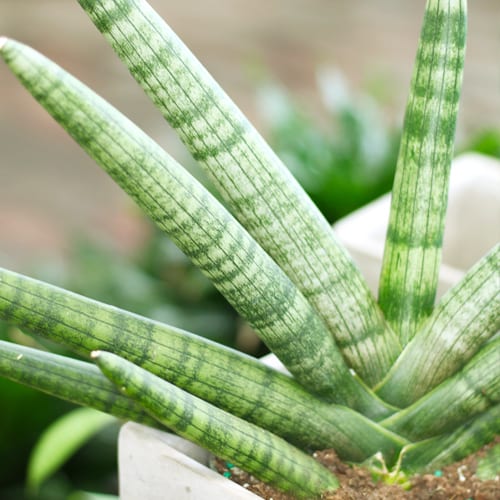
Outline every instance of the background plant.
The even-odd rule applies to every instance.
[[[357,378],[352,378],[343,358],[383,394],[399,386],[400,362],[385,376],[402,348],[345,252],[335,243],[328,225],[264,144],[174,36],[144,3],[83,3],[108,37],[201,163],[205,164],[234,212],[259,242],[260,247],[212,197],[140,131],[87,89],[39,55],[12,41],[5,42],[2,51],[5,59],[29,89],[98,162],[117,180],[193,260],[197,263],[284,362],[298,381],[325,400],[318,400],[291,381],[234,352],[218,348],[165,325],[154,324],[5,271],[2,275],[4,316],[85,352],[108,345],[116,352],[215,404],[250,419],[304,448],[332,444],[345,458],[359,461],[382,449],[389,463],[407,442],[405,437],[415,420],[407,420],[408,414],[423,415],[428,404],[440,415],[440,383],[443,379],[450,393],[474,373],[475,384],[455,402],[461,410],[451,430],[456,449],[488,440],[494,431],[497,394],[495,366],[487,363],[499,350],[494,340],[481,348],[497,328],[496,290],[490,273],[498,261],[498,248],[470,272],[465,281],[432,313],[436,266],[424,278],[412,272],[414,259],[439,261],[439,242],[445,211],[432,218],[432,233],[417,231],[420,241],[410,241],[417,252],[408,252],[404,283],[391,284],[396,266],[391,261],[391,245],[405,250],[409,240],[399,224],[402,215],[421,225],[420,212],[402,211],[395,205],[382,295],[393,293],[388,317],[403,343],[414,337],[403,353],[423,366],[432,361],[419,350],[420,325],[428,314],[433,328],[424,327],[422,335],[432,336],[467,302],[471,309],[457,316],[450,335],[469,341],[466,351],[457,344],[452,357],[461,363],[448,364],[438,379],[416,384],[424,398],[413,403],[404,390],[392,397],[393,405],[414,403],[401,413],[382,402]],[[393,199],[400,200],[408,196],[405,186],[417,181],[420,199],[445,200],[461,69],[463,4],[450,1],[448,14],[429,1],[418,61],[434,82],[447,81],[446,92],[436,93],[439,85],[421,86],[417,70],[403,138],[406,150],[419,146],[421,156],[439,153],[440,183],[419,181],[417,166],[403,161]],[[104,353],[94,356],[104,372],[168,426],[199,441],[189,422],[204,411],[211,421],[234,422],[229,416],[192,398],[116,356]],[[302,455],[303,466],[285,471],[279,468],[265,477],[259,453],[237,459],[247,468],[287,489],[299,488],[297,494],[310,495],[334,486],[336,481]],[[428,426],[419,430],[433,439],[410,446],[405,465],[410,470],[422,457],[446,451],[450,436]],[[243,424],[237,419],[228,441],[202,443],[226,455]],[[429,48],[435,46],[451,48],[436,66],[429,63]],[[216,363],[238,367],[229,382],[217,376]],[[244,402],[234,400],[235,386],[247,387],[251,380],[255,384]],[[423,118],[432,116],[429,127],[415,127],[421,100],[425,103]],[[172,415],[153,402],[167,398],[180,412]],[[303,429],[304,415],[316,415],[318,427]],[[149,34],[140,54],[135,52],[137,34]],[[282,441],[273,441],[286,457],[297,454]],[[476,302],[467,283],[476,280],[482,290]],[[467,332],[468,314],[477,314],[477,329]],[[274,415],[289,414],[292,407],[297,409],[288,425]],[[265,432],[249,426],[256,439],[270,440]],[[468,399],[487,393],[488,400],[469,405]],[[21,360],[5,356],[7,370]],[[215,376],[219,385],[215,392],[206,381]],[[444,351],[441,345],[430,356],[440,360]],[[188,350],[181,361],[173,346]],[[74,400],[81,403],[86,396],[84,386]],[[470,359],[465,372],[450,376]],[[334,344],[325,324],[333,331],[338,343]],[[264,394],[258,385],[265,380],[268,390]],[[306,323],[309,336],[299,335]],[[266,448],[268,464],[274,450]],[[223,137],[215,143],[214,129]],[[128,33],[132,39],[122,39],[119,33]],[[274,178],[262,184],[271,170]],[[325,421],[332,427],[325,437]],[[167,335],[170,345],[160,343]],[[57,362],[49,355],[44,362]],[[261,246],[274,257],[271,261]],[[387,432],[396,428],[401,435]],[[440,185],[440,194],[431,191]]]
[[[374,97],[366,92],[352,92],[340,71],[330,68],[320,68],[317,73],[318,89],[324,113],[322,120],[307,112],[295,102],[279,84],[267,84],[260,89],[259,96],[260,106],[269,130],[269,141],[273,148],[294,175],[329,222],[333,222],[391,190],[396,163],[400,134],[397,128],[386,123],[380,106]]]

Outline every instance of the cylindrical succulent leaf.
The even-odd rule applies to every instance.
[[[135,401],[123,395],[93,364],[3,341],[0,341],[0,375],[14,381],[28,386],[56,397],[79,405],[91,407],[124,420],[131,420],[151,426],[157,427],[158,423]]]
[[[78,0],[96,26],[110,42],[119,56],[207,173],[237,218],[289,276],[315,308],[329,327],[344,355],[356,372],[370,385],[380,380],[390,367],[400,350],[396,336],[386,325],[378,307],[362,276],[345,250],[338,244],[328,223],[286,168],[240,111],[171,29],[144,0]]]
[[[357,398],[369,397],[367,392],[353,378],[325,324],[286,275],[245,230],[211,194],[157,144],[116,109],[54,63],[29,47],[9,39],[1,48],[1,54],[13,72],[27,89],[82,147],[137,203],[172,239],[212,281],[233,306],[250,324],[299,382],[311,391],[333,401],[347,403]]]
[[[387,319],[399,336],[403,346],[413,337],[423,321],[432,311],[437,287],[448,192],[449,174],[453,152],[455,131],[464,62],[466,33],[466,0],[428,0],[422,29],[405,117],[400,150],[393,188],[390,217],[380,281],[379,301]]]
[[[92,300],[12,272],[0,269],[0,318],[22,326],[85,355],[96,349],[107,349],[217,406],[269,430],[304,448],[335,448],[338,454],[348,460],[361,461],[380,450],[390,458],[407,442],[351,409],[323,402],[309,394],[290,377],[274,370],[251,357],[192,334]]]
[[[402,469],[411,473],[433,471],[440,467],[462,459],[470,455],[492,441],[496,436],[500,435],[500,405],[496,405],[458,428],[454,432],[409,445],[405,449],[402,460]]]
[[[385,420],[380,424],[385,427],[414,441],[431,437],[453,430],[476,415],[500,403],[500,338],[495,341],[487,343],[469,362],[463,369],[454,376],[448,379],[415,403]]]
[[[227,413],[159,378],[116,355],[100,351],[93,351],[92,357],[106,376],[119,387],[127,396],[135,399],[156,419],[177,433],[251,473],[261,480],[268,482],[300,498],[315,498],[327,491],[336,489],[339,484],[333,474],[309,456],[295,448],[279,437],[265,430]]]
[[[486,341],[500,330],[500,281],[499,277],[500,261],[500,245],[497,245],[466,274],[462,281],[446,294],[422,328],[405,348],[395,364],[377,389],[377,393],[384,399],[400,407],[408,406],[462,367],[481,347]]]

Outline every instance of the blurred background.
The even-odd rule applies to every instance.
[[[391,189],[400,128],[425,1],[367,0],[202,0],[150,0],[153,5],[204,64],[278,152],[331,222]],[[262,352],[262,348],[212,287],[167,240],[158,234],[110,179],[80,150],[22,88],[5,67],[0,67],[0,265],[157,319],[164,320],[255,354]],[[196,175],[202,177],[178,140],[87,18],[76,1],[48,0],[0,0],[0,33],[32,45],[81,79],[131,118]],[[500,3],[496,0],[474,0],[469,7],[469,37],[463,93],[457,135],[457,151],[474,149],[500,157]],[[41,431],[52,421],[72,407],[0,379],[0,498],[23,498],[27,459]],[[37,498],[64,498],[79,489],[116,493],[114,427],[97,436],[42,488]],[[8,325],[0,325],[0,337],[42,348],[49,347]]]

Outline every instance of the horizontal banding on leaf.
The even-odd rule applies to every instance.
[[[109,104],[55,64],[32,49],[13,41],[8,51],[8,64],[30,92],[47,110],[149,215],[202,270],[240,313],[256,330],[264,341],[289,369],[299,382],[312,391],[336,402],[351,403],[358,397],[356,386],[342,357],[325,325],[304,297],[285,274],[245,230],[209,192],[142,131]]]
[[[271,433],[220,410],[119,357],[110,353],[102,352],[94,359],[104,374],[108,377],[129,396],[135,399],[154,417],[177,433],[206,448],[210,451],[239,466],[261,479],[275,484],[286,491],[291,491],[297,496],[303,498],[311,498],[338,487],[338,481],[329,471],[310,457]]]
[[[106,37],[136,79],[177,132],[192,154],[206,171],[236,216],[257,241],[273,258],[301,291],[325,322],[333,336],[342,343],[342,354],[370,386],[383,377],[400,351],[396,336],[387,326],[369,289],[348,255],[336,240],[329,225],[290,173],[233,103],[184,44],[147,3],[128,0],[118,3],[111,1],[92,3],[79,0],[97,27]],[[359,349],[360,339],[373,334],[377,337]]]
[[[306,448],[313,446],[318,449],[334,447],[343,458],[361,460],[382,449],[388,456],[405,444],[396,436],[351,410],[320,401],[304,390],[288,376],[282,374],[243,354],[180,330],[92,300],[0,268],[0,318],[27,328],[86,355],[97,349],[111,350],[161,377],[218,406],[269,429]]]

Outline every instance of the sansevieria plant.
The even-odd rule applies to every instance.
[[[0,54],[28,91],[204,272],[291,373],[288,377],[255,359],[195,335],[28,278],[4,269],[0,269],[0,318],[62,344],[87,358],[79,361],[1,341],[0,346],[0,374],[62,398],[149,425],[165,426],[296,497],[313,498],[338,487],[336,477],[307,454],[314,449],[334,448],[345,461],[361,463],[378,453],[389,466],[399,461],[407,474],[463,457],[493,439],[500,430],[499,245],[482,258],[436,306],[435,299],[466,38],[466,0],[428,0],[411,85],[397,167],[378,301],[374,298],[347,252],[339,245],[330,226],[270,148],[162,19],[142,0],[78,0],[86,12],[212,180],[225,202],[225,207],[148,136],[104,100],[48,59],[19,42],[1,38]]]

